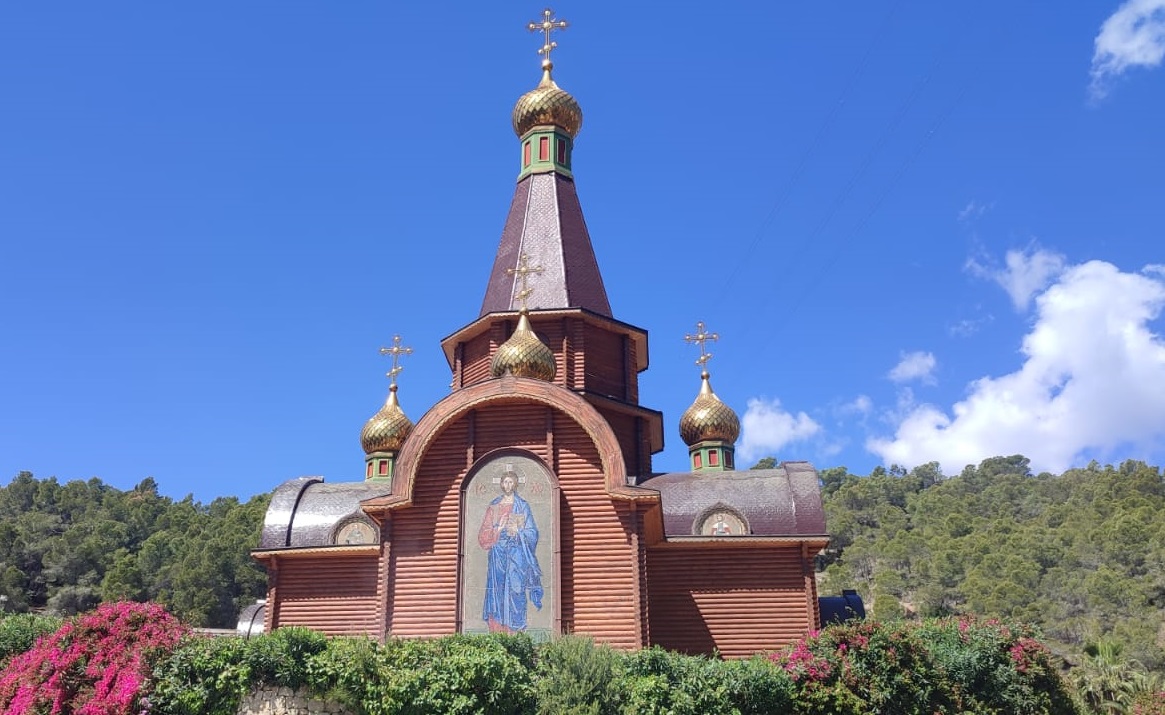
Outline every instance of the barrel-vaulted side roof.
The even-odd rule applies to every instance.
[[[659,491],[663,515],[664,534],[669,541],[678,538],[699,536],[702,519],[719,508],[741,516],[749,530],[747,536],[825,538],[826,528],[817,472],[808,462],[784,462],[775,469],[713,472],[689,472],[662,474],[645,481],[639,486]]]
[[[354,519],[367,520],[361,508],[362,501],[389,493],[388,483],[364,482],[325,483],[321,477],[301,477],[284,482],[274,492],[265,516],[259,550],[318,547],[332,545],[336,528],[342,523]]]

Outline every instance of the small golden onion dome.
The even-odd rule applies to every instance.
[[[512,114],[513,128],[518,137],[522,137],[535,126],[553,125],[561,128],[573,138],[578,134],[582,123],[582,109],[573,96],[558,87],[551,76],[552,64],[547,60],[543,65],[544,73],[541,81],[535,89],[525,94],[517,101]]]
[[[414,426],[400,408],[396,397],[397,387],[394,383],[390,388],[389,395],[384,405],[364,426],[361,433],[361,443],[366,454],[377,452],[398,452]]]
[[[704,371],[702,375],[702,386],[696,399],[680,418],[679,425],[681,438],[689,446],[700,442],[713,440],[734,444],[740,434],[740,423],[736,413],[716,396],[711,387],[708,372]]]
[[[491,362],[491,373],[493,377],[501,377],[507,374],[518,377],[526,377],[549,381],[553,380],[556,373],[556,361],[552,350],[541,341],[530,327],[527,313],[524,309],[520,314],[518,324],[513,334],[497,350]]]

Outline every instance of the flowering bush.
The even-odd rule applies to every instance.
[[[94,611],[66,621],[55,633],[40,639],[32,649],[12,659],[0,676],[0,705],[3,715],[56,715],[67,713],[78,715],[128,715],[139,711],[148,692],[151,668],[175,647],[187,629],[157,604],[119,602],[103,604]]]
[[[816,632],[770,657],[774,663],[786,671],[797,685],[794,710],[798,713],[937,713],[976,712],[1069,714],[1076,712],[1049,652],[1027,626],[1008,626],[994,621],[978,622],[972,619],[942,619],[919,624],[901,623],[852,622]]]
[[[817,632],[772,656],[774,662],[785,669],[801,687],[796,700],[799,713],[928,713],[944,711],[949,704],[941,689],[935,687],[934,669],[921,642],[915,637],[910,627],[869,622],[851,622]]]

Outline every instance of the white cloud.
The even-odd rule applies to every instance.
[[[982,317],[974,319],[962,319],[948,326],[948,333],[954,337],[969,337],[974,335],[986,325],[990,323],[994,320],[994,315],[988,314]]]
[[[1090,91],[1094,100],[1098,100],[1106,96],[1110,82],[1131,67],[1155,67],[1161,64],[1165,55],[1165,0],[1127,0],[1103,23],[1095,41],[1094,55],[1092,59]]]
[[[980,217],[993,206],[972,199],[958,214],[958,221],[964,223]]]
[[[1014,372],[997,377],[984,377],[969,384],[967,396],[948,412],[932,405],[914,405],[898,415],[894,437],[867,440],[866,447],[887,462],[914,465],[937,459],[947,473],[956,473],[964,466],[991,456],[1020,453],[1030,458],[1036,470],[1064,471],[1087,454],[1106,454],[1121,448],[1148,450],[1165,444],[1165,343],[1149,326],[1165,307],[1165,277],[1151,271],[1127,273],[1106,262],[1094,261],[1068,268],[1051,287],[1036,298],[1037,318],[1022,343],[1023,365]]]
[[[839,415],[866,415],[873,409],[873,402],[869,396],[861,394],[853,400],[842,405],[838,409]]]
[[[795,415],[782,409],[779,399],[768,400],[753,398],[747,402],[747,409],[742,419],[742,435],[738,447],[741,457],[746,461],[766,456],[775,456],[778,451],[788,444],[803,441],[818,434],[822,427],[805,413],[801,411]]]
[[[933,372],[937,363],[933,354],[929,352],[916,351],[909,353],[903,353],[899,362],[895,367],[891,369],[887,376],[893,382],[900,383],[918,380],[925,384],[934,384]]]
[[[967,261],[966,267],[972,274],[995,281],[1007,292],[1015,308],[1022,311],[1027,309],[1033,296],[1048,286],[1066,268],[1064,255],[1038,248],[1034,244],[1025,249],[1019,250],[1010,250],[1005,254],[1005,267],[999,268],[986,265],[973,258]]]

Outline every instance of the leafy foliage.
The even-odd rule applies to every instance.
[[[322,635],[303,628],[281,628],[271,634],[248,640],[199,636],[188,637],[154,673],[155,685],[152,706],[158,712],[180,715],[234,715],[242,698],[253,686],[260,683],[297,688],[306,686],[313,682],[309,672],[312,659],[328,649],[328,640]]]
[[[61,626],[62,621],[58,618],[29,614],[15,614],[4,617],[0,622],[0,667],[4,666],[13,657],[31,649],[38,639],[55,631]]]
[[[456,635],[433,640],[393,640],[380,647],[360,647],[365,661],[357,670],[373,676],[355,683],[346,673],[350,662],[332,657],[317,660],[323,685],[340,696],[341,702],[357,704],[370,715],[419,715],[438,712],[455,714],[484,713],[506,715],[532,712],[535,705],[533,648],[529,639],[521,636],[470,636]]]
[[[1015,713],[1070,715],[1076,712],[1046,648],[1027,629],[995,623],[947,620],[913,624],[852,623],[829,628],[770,656],[734,661],[688,656],[658,649],[629,652],[614,651],[587,638],[570,636],[536,645],[524,636],[456,636],[427,640],[392,640],[384,645],[362,638],[313,639],[307,632],[275,633],[250,640],[190,638],[156,672],[153,713],[177,715],[233,715],[242,695],[258,684],[294,686],[370,715],[452,713],[601,715],[733,713],[739,715],[778,713],[810,714]]]
[[[159,495],[154,481],[148,478],[129,491],[121,491],[94,479],[59,484],[54,478],[40,480],[23,471],[0,491],[0,595],[9,611],[47,610],[64,616],[89,610],[103,600],[159,601],[189,623],[214,627],[233,626],[239,611],[265,592],[266,575],[248,554],[257,543],[268,498],[265,494],[242,504],[235,498],[220,498],[205,506],[189,497],[177,502]]]
[[[580,636],[549,641],[540,647],[537,660],[538,670],[535,682],[539,715],[611,715],[617,712],[618,694],[614,684],[619,656],[608,646],[595,644],[591,638]]]
[[[860,477],[839,468],[822,472],[824,504],[833,541],[821,558],[823,593],[852,587],[860,592],[873,618],[886,619],[972,614],[982,617],[1032,623],[1044,633],[1050,647],[1074,664],[1086,661],[1085,647],[1108,638],[1123,643],[1123,658],[1152,671],[1165,672],[1165,536],[1165,482],[1159,469],[1133,460],[1116,467],[1094,464],[1059,475],[1031,473],[1027,458],[1017,455],[991,458],[946,479],[932,462],[909,471],[894,466]]]
[[[233,715],[244,695],[259,685],[295,687],[370,715],[410,715],[450,713],[601,715],[733,713],[743,715],[783,712],[802,714],[1021,713],[1067,715],[1078,713],[1049,653],[1028,628],[961,618],[885,625],[853,622],[817,632],[777,653],[731,662],[652,649],[624,653],[574,635],[537,645],[523,635],[451,636],[428,640],[391,640],[384,644],[357,638],[327,638],[305,629],[287,628],[252,639],[192,637],[156,604],[105,604],[95,612],[72,620],[12,662],[0,678],[0,711],[8,715],[56,712],[84,715],[125,715],[146,711],[163,715]],[[1144,714],[1158,713],[1152,693],[1144,693],[1137,705]]]
[[[620,711],[627,714],[640,713],[656,715],[701,715],[705,713],[730,712],[734,710],[730,683],[724,676],[724,667],[721,661],[695,656],[686,656],[656,648],[628,653],[624,658],[625,673],[618,684],[624,700]]]
[[[795,713],[882,713],[898,715],[941,713],[1042,713],[1068,715],[1077,712],[1068,686],[1060,678],[1055,660],[1029,627],[971,620],[939,619],[920,624],[853,622],[828,628],[772,656],[773,661],[791,675],[798,686]]]

